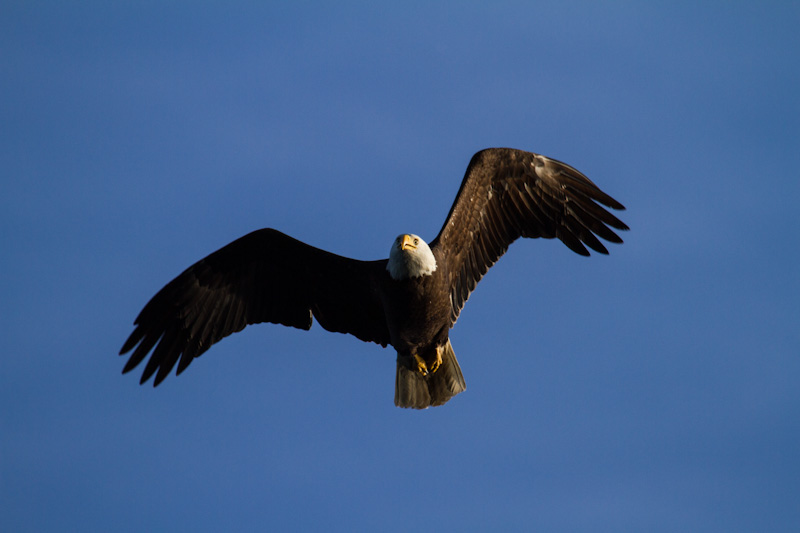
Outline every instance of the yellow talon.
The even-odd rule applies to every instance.
[[[426,364],[423,358],[421,358],[418,354],[414,353],[413,355],[417,362],[417,371],[421,373],[422,375],[426,375],[428,373],[428,369]]]

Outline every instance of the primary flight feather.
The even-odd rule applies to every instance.
[[[557,238],[578,254],[589,256],[588,248],[603,254],[609,253],[598,237],[617,244],[623,241],[612,229],[627,230],[627,226],[599,204],[621,211],[625,208],[573,167],[541,155],[507,148],[491,148],[476,153],[469,164],[460,188],[439,235],[429,244],[414,234],[402,234],[393,241],[388,260],[364,261],[347,258],[305,244],[274,229],[262,229],[243,236],[191,266],[164,287],[147,303],[134,322],[135,328],[120,351],[120,355],[133,351],[122,373],[132,370],[150,355],[141,378],[142,384],[155,374],[154,385],[158,385],[177,364],[177,374],[219,340],[251,324],[270,322],[308,330],[315,318],[325,330],[351,334],[361,340],[393,346],[397,352],[395,405],[420,409],[443,404],[467,387],[449,340],[449,332],[477,282],[517,238]]]

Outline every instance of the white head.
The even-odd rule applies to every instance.
[[[387,266],[387,270],[393,279],[398,280],[414,278],[433,273],[437,267],[435,258],[428,244],[415,234],[404,234],[397,237],[391,247]]]

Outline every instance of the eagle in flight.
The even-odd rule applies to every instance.
[[[397,355],[395,406],[419,409],[440,405],[467,388],[448,335],[476,284],[516,238],[558,238],[574,252],[588,257],[587,247],[604,255],[609,252],[597,237],[617,244],[623,241],[612,229],[627,230],[627,226],[599,204],[622,211],[624,206],[605,193],[579,171],[559,161],[538,154],[507,148],[490,148],[474,154],[454,202],[440,232],[430,244],[415,234],[402,234],[392,241],[388,259],[362,261],[340,256],[308,245],[274,229],[261,229],[241,237],[189,267],[153,296],[136,318],[134,330],[121,348],[120,355],[133,351],[122,372],[130,372],[151,353],[140,380],[143,384],[155,373],[154,386],[166,378],[177,363],[177,375],[215,343],[250,324],[268,322],[309,330],[314,318],[327,331],[351,334],[361,340],[395,348]]]

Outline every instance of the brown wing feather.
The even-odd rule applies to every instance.
[[[159,384],[178,363],[177,375],[216,342],[250,324],[270,322],[308,330],[312,324],[312,314],[325,330],[352,334],[362,340],[388,345],[389,336],[376,286],[379,276],[385,275],[386,261],[357,261],[320,250],[272,229],[262,229],[251,233],[231,243],[191,266],[157,293],[144,308],[134,322],[136,327],[120,351],[120,355],[134,350],[122,372],[128,372],[141,363],[153,349],[140,381],[144,383],[156,372],[155,385]]]
[[[438,247],[447,258],[450,269],[451,323],[455,323],[464,304],[479,280],[517,238],[558,238],[579,255],[590,255],[586,247],[607,255],[608,251],[597,237],[619,244],[623,240],[611,229],[628,230],[627,226],[598,203],[622,211],[625,207],[602,191],[583,174],[566,164],[537,154],[506,148],[494,148],[481,151],[473,156],[453,205],[439,234],[431,244],[431,248]]]

